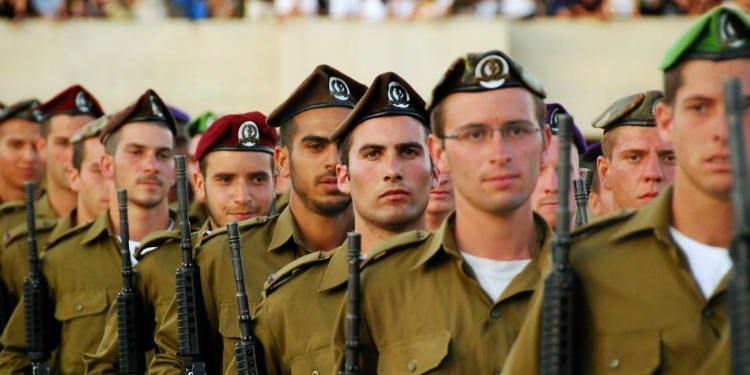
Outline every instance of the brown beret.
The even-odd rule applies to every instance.
[[[524,87],[532,93],[542,99],[546,97],[545,91],[538,79],[526,68],[501,51],[494,50],[482,53],[470,53],[463,56],[454,61],[437,85],[433,90],[433,95],[429,110],[433,109],[450,94],[460,92],[480,92],[515,87]]]
[[[658,103],[664,101],[664,96],[662,92],[657,90],[653,90],[635,94],[619,99],[608,108],[592,122],[592,126],[596,128],[602,129],[606,132],[622,125],[632,126],[655,127],[655,108]]]
[[[27,120],[35,122],[39,122],[37,116],[35,116],[34,112],[40,102],[35,99],[28,99],[16,103],[0,111],[0,124],[6,120],[14,118],[18,118]]]
[[[75,85],[68,88],[51,99],[38,107],[36,113],[40,121],[59,114],[85,114],[97,118],[103,116],[104,112],[102,108],[94,96],[80,85]]]
[[[101,142],[105,142],[107,137],[113,132],[126,124],[134,122],[160,122],[166,124],[174,136],[178,135],[176,122],[169,108],[154,90],[149,89],[136,100],[136,102],[117,113],[110,119],[100,133]]]
[[[329,107],[344,107],[353,108],[368,88],[341,72],[327,65],[319,65],[314,70],[295,90],[291,95],[268,116],[267,122],[270,126],[277,127],[281,126],[300,113],[311,109]]]
[[[369,119],[385,116],[410,116],[418,120],[427,128],[429,114],[425,108],[426,104],[421,97],[403,78],[392,72],[387,72],[377,76],[353,110],[341,124],[332,132],[330,139],[334,141],[342,138],[351,131],[359,124]]]
[[[198,143],[193,160],[198,161],[210,152],[220,150],[265,152],[273,155],[278,136],[275,129],[267,125],[265,115],[259,112],[252,112],[248,113],[225,115],[216,120],[205,132]]]

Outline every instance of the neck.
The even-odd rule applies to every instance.
[[[18,188],[0,179],[0,202],[5,203],[7,202],[23,200],[24,198],[24,192],[23,188]],[[35,194],[35,198],[39,196],[40,186],[37,186],[37,194]]]
[[[498,260],[519,260],[532,258],[536,250],[538,239],[533,217],[533,213],[529,200],[522,207],[504,215],[496,215],[479,210],[465,202],[459,204],[457,196],[455,223],[455,235],[457,245],[460,251],[479,257]]]
[[[704,244],[717,247],[728,248],[731,242],[733,231],[733,224],[732,209],[730,200],[713,197],[699,191],[687,181],[680,183],[680,175],[678,171],[673,190],[672,203],[672,225],[679,231],[688,237]]]
[[[95,214],[87,209],[83,202],[78,202],[77,208],[74,219],[76,220],[76,225],[90,222],[96,219],[98,215]],[[118,223],[119,225],[119,220]]]
[[[47,182],[47,188],[46,192],[50,204],[58,217],[62,217],[68,214],[72,209],[76,207],[77,199],[77,194],[71,190],[55,183],[53,178],[48,175]]]
[[[345,210],[339,214],[334,216],[326,216],[318,214],[305,207],[300,197],[293,192],[290,197],[289,207],[299,229],[302,239],[311,251],[328,251],[337,247],[343,243],[346,238],[346,233],[353,228],[353,217],[351,205]]]
[[[425,216],[426,224],[426,229],[433,231],[438,229],[447,215],[449,213],[441,214],[443,213],[432,214],[428,212]]]
[[[128,204],[128,215],[129,237],[130,241],[141,241],[144,237],[153,232],[167,229],[170,221],[167,201],[165,198],[162,203],[153,208],[144,208],[136,205],[130,200]],[[116,233],[121,235],[120,218],[116,196],[110,199],[109,210],[109,215],[114,229]]]
[[[427,228],[426,225],[425,214],[417,220],[411,223],[401,224],[396,228],[391,228],[381,227],[368,222],[358,215],[357,214],[355,209],[355,221],[354,230],[361,234],[361,254],[366,255],[372,249],[381,242],[399,234],[414,230],[423,230]]]

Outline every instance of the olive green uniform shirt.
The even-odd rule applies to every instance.
[[[723,331],[719,342],[707,361],[705,362],[700,371],[697,372],[698,375],[731,375],[731,340],[727,325],[727,330]]]
[[[362,374],[498,374],[525,319],[528,305],[535,288],[541,280],[544,259],[549,257],[547,241],[551,239],[551,229],[540,215],[534,214],[534,220],[539,239],[534,258],[511,282],[496,302],[492,301],[475,277],[474,273],[457,248],[453,231],[455,214],[451,214],[434,234],[413,246],[382,251],[375,254],[361,274],[362,292],[361,298],[360,359]],[[346,318],[346,303],[339,314],[334,340],[336,364],[338,368],[343,364]]]
[[[139,293],[144,309],[142,316],[145,320],[150,320],[152,324],[141,323],[148,337],[152,337],[158,328],[170,302],[176,293],[176,286],[175,271],[181,267],[182,259],[180,230],[158,231],[144,238],[135,255],[139,262],[134,267],[135,285]],[[118,374],[119,352],[116,304],[112,304],[106,319],[106,325],[102,339],[95,352],[85,353],[83,359],[87,374]],[[204,238],[211,234],[207,221],[199,231],[192,233],[193,254],[198,251]],[[153,356],[153,342],[148,348],[147,365]]]
[[[20,225],[24,225],[27,223],[25,206],[23,201],[12,201],[0,205],[0,231],[3,235],[5,240],[9,239],[10,231],[14,228]],[[57,214],[54,210],[50,202],[47,194],[43,194],[34,204],[35,218],[38,219],[56,220],[59,218]]]
[[[196,263],[201,271],[201,284],[210,331],[214,333],[213,341],[207,346],[215,351],[208,356],[217,360],[217,363],[208,363],[207,373],[219,374],[224,372],[234,356],[234,347],[240,337],[235,289],[231,263],[231,254],[228,246],[225,228],[222,228],[204,242],[196,258]],[[295,259],[310,252],[303,242],[291,212],[288,207],[281,215],[269,217],[261,216],[240,223],[246,290],[251,311],[255,309],[260,301],[264,283],[270,275]],[[177,323],[176,303],[173,297],[155,338],[157,353],[149,368],[150,374],[174,374],[181,369],[181,361],[178,354]]]
[[[576,344],[582,365],[579,374],[691,374],[698,370],[718,342],[720,332],[727,324],[726,297],[726,277],[709,298],[705,298],[694,279],[685,255],[676,245],[670,235],[672,189],[668,189],[652,202],[637,211],[626,212],[594,222],[577,230],[571,252],[571,265],[581,284],[581,302],[577,316],[581,342]],[[527,323],[522,330],[504,373],[509,374],[538,374],[541,312],[543,293],[539,292],[534,298]]]

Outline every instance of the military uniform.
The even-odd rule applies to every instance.
[[[720,332],[727,322],[726,278],[709,298],[705,298],[694,280],[690,267],[683,253],[675,244],[670,234],[672,192],[670,188],[657,197],[654,201],[637,211],[628,210],[585,226],[576,232],[570,258],[571,266],[580,281],[582,302],[578,315],[581,343],[575,343],[582,356],[580,374],[635,373],[688,374],[697,370],[718,342]],[[541,312],[543,290],[534,297],[528,320],[519,337],[504,371],[508,374],[538,374]]]
[[[0,205],[0,231],[4,234],[3,243],[11,238],[11,230],[19,226],[26,224],[26,213],[25,206],[23,201],[12,201]],[[36,219],[56,221],[59,218],[52,206],[47,195],[43,194],[34,204],[34,213]]]
[[[181,266],[182,254],[180,245],[181,241],[179,230],[158,231],[146,237],[134,256],[140,261],[134,266],[135,284],[144,307],[143,318],[152,322],[141,322],[142,327],[149,337],[153,337],[154,333],[159,326],[170,302],[174,298],[176,291],[175,273],[168,271],[176,270]],[[102,339],[95,351],[84,354],[83,359],[87,374],[117,373],[119,357],[116,304],[112,304],[109,310]],[[207,221],[200,230],[192,233],[192,241],[194,256],[200,247],[204,239],[211,235]],[[147,365],[154,354],[151,346],[147,360]]]
[[[213,358],[222,358],[221,368],[208,369],[208,373],[223,373],[234,355],[234,344],[239,343],[240,333],[239,324],[237,319],[238,313],[233,276],[231,272],[231,256],[228,246],[225,228],[221,228],[209,238],[205,239],[195,260],[196,264],[201,269],[201,282],[210,331],[216,333],[215,341],[208,347],[216,351]],[[254,310],[260,301],[264,283],[270,275],[295,259],[310,252],[302,240],[290,209],[288,207],[281,215],[270,217],[257,217],[240,223],[247,293],[251,310]],[[151,364],[149,371],[153,374],[173,373],[181,368],[181,361],[178,355],[176,303],[174,297],[165,314],[162,324],[155,337],[158,353]]]

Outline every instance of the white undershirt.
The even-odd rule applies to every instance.
[[[478,257],[462,252],[461,254],[474,271],[478,281],[487,294],[493,301],[497,301],[514,278],[530,263],[531,259],[504,261]]]
[[[131,265],[137,265],[138,261],[135,256],[136,251],[140,246],[141,242],[137,241],[129,240],[129,249],[131,261]],[[169,225],[167,230],[171,230],[175,224],[174,220],[170,217]],[[155,249],[156,248],[149,248],[144,250],[142,253]],[[123,241],[119,235],[117,237],[119,241]]]
[[[707,298],[711,296],[721,281],[732,267],[732,262],[730,258],[728,249],[706,245],[690,238],[681,233],[675,228],[670,226],[670,234],[679,247],[686,254],[691,271],[703,294]]]

